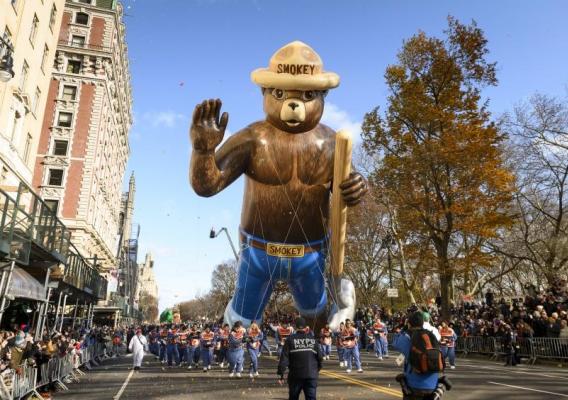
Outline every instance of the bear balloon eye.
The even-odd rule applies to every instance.
[[[273,89],[272,94],[277,100],[282,100],[284,97],[284,91],[280,89]]]
[[[302,93],[302,99],[305,101],[309,101],[314,99],[315,95],[314,91],[306,91]]]

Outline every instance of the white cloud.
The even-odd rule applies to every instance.
[[[149,122],[153,127],[164,127],[171,128],[177,125],[178,122],[187,121],[185,122],[189,123],[188,117],[186,115],[169,110],[168,111],[148,112],[144,114],[144,120]]]
[[[361,140],[361,121],[355,121],[346,111],[341,109],[336,105],[332,103],[326,102],[322,118],[322,122],[337,131],[341,129],[347,129],[352,133],[354,142],[358,144]]]

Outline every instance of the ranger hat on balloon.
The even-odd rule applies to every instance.
[[[282,47],[271,57],[268,68],[261,68],[257,69],[251,73],[251,78],[253,82],[262,87],[267,88],[275,88],[287,90],[325,90],[337,87],[339,84],[339,76],[332,72],[327,72],[323,71],[323,64],[319,55],[308,45],[300,41],[294,41]]]

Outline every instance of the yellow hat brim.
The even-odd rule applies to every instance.
[[[340,79],[338,75],[332,72],[325,72],[314,75],[294,75],[286,73],[276,73],[265,68],[259,68],[251,73],[251,78],[254,83],[265,88],[275,88],[287,90],[325,90],[334,88],[339,85]]]

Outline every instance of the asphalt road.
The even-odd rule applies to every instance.
[[[242,379],[230,378],[225,370],[215,367],[207,374],[199,370],[188,370],[184,368],[165,368],[151,356],[145,356],[143,369],[139,372],[130,371],[132,357],[127,357],[108,359],[82,376],[80,382],[69,384],[69,391],[53,394],[53,400],[70,399],[93,400],[112,399],[116,400],[137,399],[189,399],[193,400],[246,398],[251,399],[287,399],[287,388],[279,386],[276,380],[276,358],[260,357],[260,376],[252,380],[244,373]],[[448,370],[447,374],[454,384],[454,388],[443,397],[447,400],[478,400],[482,399],[521,400],[535,399],[542,400],[568,398],[568,369],[555,366],[531,366],[503,367],[502,363],[479,359],[460,359],[455,370]],[[400,368],[395,365],[394,357],[381,361],[366,352],[362,357],[364,373],[346,374],[335,358],[325,362],[318,385],[318,399],[393,399],[402,398],[400,389],[394,379]]]

